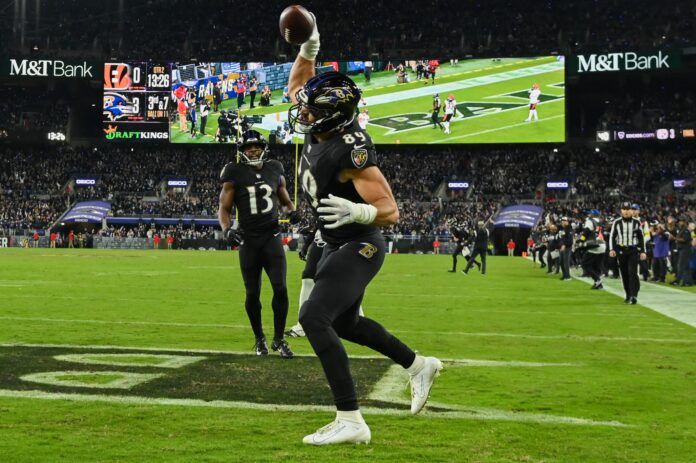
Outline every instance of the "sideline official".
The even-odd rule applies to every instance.
[[[621,217],[613,222],[609,241],[610,257],[616,257],[626,296],[624,303],[629,304],[637,304],[637,298],[640,287],[638,272],[639,261],[646,259],[643,231],[639,220],[634,217],[632,207],[628,201],[621,204]]]

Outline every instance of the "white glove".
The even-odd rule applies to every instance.
[[[318,31],[316,18],[313,13],[310,13],[314,21],[314,28],[312,33],[310,37],[306,42],[302,44],[300,48],[299,55],[305,59],[311,61],[315,60],[320,48],[320,35]]]
[[[325,228],[330,229],[334,229],[349,223],[371,224],[377,216],[377,208],[369,204],[357,203],[330,194],[328,198],[321,198],[320,203],[327,207],[320,207],[316,210],[320,215],[321,221],[326,222]]]

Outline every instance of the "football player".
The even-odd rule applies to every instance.
[[[538,121],[537,106],[539,103],[539,97],[541,93],[539,83],[534,83],[529,91],[529,114],[527,119],[525,119],[525,122],[528,122],[532,120],[532,118],[536,121]]]
[[[439,126],[442,131],[443,125],[439,121],[439,115],[441,108],[441,101],[439,95],[439,93],[435,93],[433,97],[431,120],[433,124],[433,129]]]
[[[303,236],[303,244],[298,253],[301,260],[305,261],[305,266],[302,273],[302,281],[299,299],[299,311],[304,303],[309,297],[314,286],[314,279],[317,267],[322,255],[323,249],[327,243],[322,240],[320,231],[311,226],[301,228],[300,232]],[[291,328],[284,333],[291,337],[304,337],[305,333],[299,321]],[[359,315],[364,316],[362,305],[359,308]]]
[[[318,356],[328,380],[337,409],[337,419],[302,439],[304,443],[315,445],[343,443],[369,443],[371,433],[360,412],[347,354],[340,338],[372,348],[390,358],[407,370],[410,376],[412,398],[411,413],[417,413],[424,407],[433,383],[443,364],[437,358],[418,355],[374,320],[359,316],[358,310],[367,286],[378,272],[385,258],[385,241],[378,227],[392,225],[398,220],[399,211],[389,185],[377,165],[375,148],[368,134],[357,125],[356,116],[361,91],[349,77],[336,72],[315,75],[315,61],[320,43],[315,19],[315,28],[309,40],[302,45],[289,76],[289,90],[293,102],[287,118],[296,132],[305,134],[299,174],[305,195],[313,211],[323,239],[326,243],[314,279],[315,285],[300,311],[300,322],[313,349]]]
[[[225,239],[233,246],[239,246],[239,261],[246,291],[245,307],[255,338],[255,351],[257,355],[268,355],[268,349],[261,319],[261,271],[265,270],[273,289],[272,307],[274,315],[274,335],[271,347],[285,359],[293,358],[293,353],[283,336],[285,328],[289,302],[286,281],[286,257],[281,240],[278,220],[280,205],[289,213],[290,223],[297,223],[299,218],[286,187],[283,165],[278,161],[267,159],[269,149],[266,141],[258,131],[250,130],[244,133],[238,146],[241,163],[228,163],[221,172],[222,190],[220,194],[218,217]],[[241,232],[230,227],[231,210],[233,205],[238,209]]]
[[[358,123],[360,127],[362,130],[366,130],[370,118],[368,109],[364,108],[360,113],[358,117]]]
[[[444,130],[444,134],[451,134],[450,127],[450,122],[454,116],[456,109],[456,101],[454,95],[450,94],[447,98],[445,104],[443,120]]]

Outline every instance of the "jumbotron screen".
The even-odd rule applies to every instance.
[[[349,74],[363,91],[355,121],[367,130],[376,144],[560,143],[565,141],[565,60],[561,55],[529,58],[435,59],[392,61],[350,61],[317,63],[317,73],[336,70]],[[302,143],[303,135],[294,133],[287,122],[290,100],[287,85],[292,63],[232,62],[172,63],[167,65],[171,73],[168,100],[158,88],[145,86],[148,108],[151,97],[156,97],[155,108],[168,107],[168,140],[173,143],[234,143],[239,133],[252,127],[267,136],[271,143]],[[105,126],[126,123],[157,123],[141,130],[163,130],[162,119],[149,119],[149,108],[143,120],[135,122],[126,111],[115,117],[107,107],[107,96],[114,91],[105,87]],[[129,106],[141,94],[121,92],[122,102]],[[134,69],[143,63],[121,63]]]

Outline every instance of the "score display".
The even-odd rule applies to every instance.
[[[137,62],[109,63],[104,64],[103,97],[103,114],[102,121],[104,137],[108,140],[144,140],[163,141],[169,139],[169,111],[172,104],[171,89],[171,65],[167,63]]]

